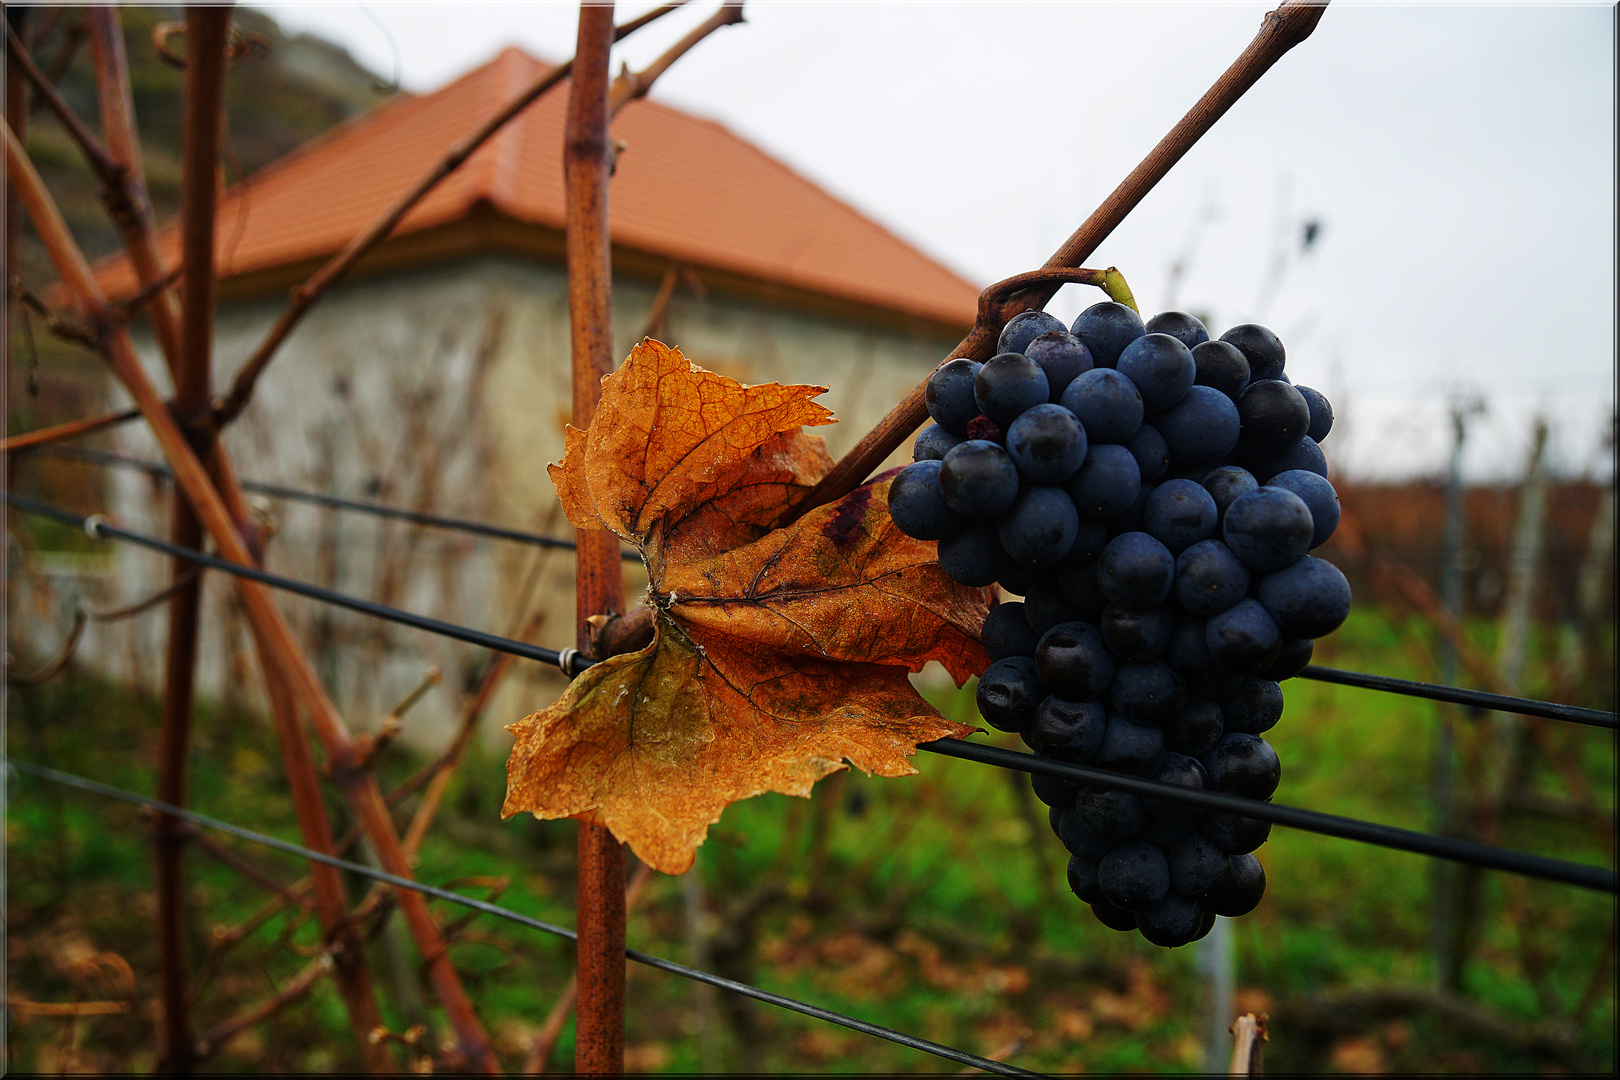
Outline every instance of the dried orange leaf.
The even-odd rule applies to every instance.
[[[807,796],[815,781],[849,763],[871,774],[906,775],[917,743],[973,730],[941,716],[914,691],[906,674],[935,659],[960,683],[988,662],[976,634],[988,607],[989,592],[952,583],[936,565],[934,544],[908,538],[894,528],[887,511],[888,480],[874,482],[784,528],[773,528],[798,496],[832,465],[820,440],[799,430],[804,423],[827,423],[831,414],[810,400],[820,387],[746,386],[694,367],[678,351],[648,340],[605,382],[596,420],[588,432],[569,430],[566,457],[550,471],[571,521],[583,528],[609,528],[640,547],[648,566],[656,638],[646,649],[600,662],[576,679],[559,701],[509,728],[518,736],[508,767],[507,815],[526,810],[544,818],[576,816],[605,825],[649,864],[668,873],[682,873],[726,804],[768,791]]]

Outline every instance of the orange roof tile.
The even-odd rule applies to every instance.
[[[611,188],[611,227],[616,246],[949,325],[969,325],[976,310],[978,288],[719,124],[643,99],[624,108],[611,133],[625,144]],[[393,101],[312,141],[231,189],[221,204],[217,228],[219,271],[226,278],[332,254],[370,223],[455,142],[549,67],[514,46],[489,61],[434,93]],[[560,86],[533,104],[418,203],[396,230],[396,236],[456,221],[483,206],[525,223],[561,230],[565,216],[561,153],[567,92]],[[104,263],[101,283],[114,296],[134,291],[129,269],[121,261]],[[173,259],[177,240],[170,230],[164,237],[165,254]]]

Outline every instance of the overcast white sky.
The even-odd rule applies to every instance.
[[[1331,461],[1366,476],[1441,470],[1451,437],[1445,411],[1459,394],[1483,397],[1487,410],[1471,427],[1467,469],[1477,478],[1522,472],[1533,414],[1550,417],[1552,458],[1563,471],[1612,473],[1615,387],[1615,8],[1605,5],[1374,5],[1336,0],[1311,38],[1287,55],[1187,156],[1089,261],[1122,268],[1147,314],[1169,305],[1208,314],[1217,334],[1236,321],[1263,320],[1285,338],[1292,378],[1328,393],[1342,419],[1325,446]],[[746,24],[712,35],[657,83],[655,98],[721,121],[980,284],[1040,265],[1244,48],[1270,5],[1023,5],[748,2]],[[577,16],[574,4],[377,3],[261,4],[287,27],[334,39],[372,69],[414,91],[433,89],[513,42],[551,60],[572,55]],[[700,0],[621,44],[618,56],[638,68],[714,9]],[[1067,319],[1101,295],[1070,285],[1050,308]],[[1307,217],[1323,223],[1315,249],[1301,254],[1297,231]],[[1180,258],[1188,268],[1172,296],[1171,266]],[[621,3],[621,21],[651,5]]]

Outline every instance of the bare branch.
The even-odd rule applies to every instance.
[[[1194,106],[1051,258],[1046,266],[1079,266],[1201,136],[1284,54],[1312,33],[1326,5],[1318,0],[1287,0],[1267,16],[1258,35]],[[857,487],[872,471],[928,418],[924,402],[926,378],[865,435],[794,508],[793,517],[840,498]],[[1004,304],[992,320],[980,319],[948,358],[988,359],[1004,322],[1021,311],[1043,307],[1059,286],[1053,285]]]
[[[141,414],[138,408],[129,408],[100,416],[66,422],[33,431],[11,436],[0,443],[0,454],[11,454],[74,438],[139,418]]]
[[[640,72],[630,72],[627,67],[612,83],[609,99],[609,117],[614,117],[627,104],[646,95],[656,80],[672,65],[699,42],[717,30],[744,21],[742,0],[727,0],[714,15],[687,34],[678,42]]]

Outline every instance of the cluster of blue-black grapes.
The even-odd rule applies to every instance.
[[[915,460],[893,482],[888,503],[895,524],[911,537],[938,541],[938,561],[952,579],[1024,597],[992,607],[981,636],[992,663],[979,679],[978,704],[984,719],[1048,757],[1246,798],[1269,800],[1281,777],[1277,755],[1261,736],[1282,716],[1281,683],[1309,663],[1313,640],[1339,627],[1350,609],[1350,588],[1337,567],[1306,554],[1333,534],[1340,510],[1319,443],[1332,427],[1332,410],[1321,394],[1287,380],[1283,343],[1262,325],[1241,324],[1214,341],[1199,318],[1171,310],[1144,322],[1130,306],[1104,301],[1082,312],[1071,329],[1044,312],[1026,312],[1009,321],[989,362],[955,359],[938,368],[926,387],[931,424],[915,440]],[[1254,852],[1270,835],[1266,821],[1037,776],[1033,787],[1069,853],[1068,884],[1104,924],[1170,947],[1198,940],[1221,915],[1240,916],[1257,906],[1266,884]]]

